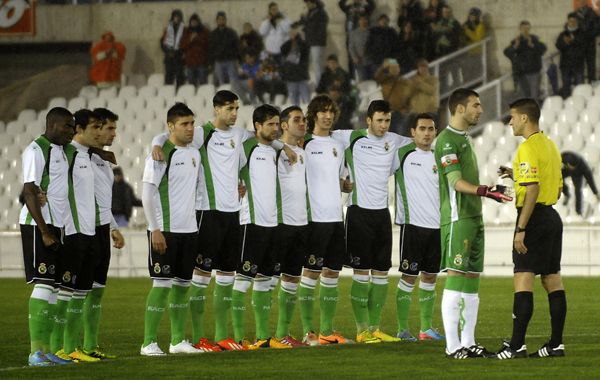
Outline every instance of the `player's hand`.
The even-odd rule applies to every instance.
[[[342,192],[348,193],[352,192],[354,183],[348,178],[342,182]]]
[[[114,228],[111,232],[111,237],[113,241],[113,247],[119,249],[123,248],[125,245],[125,241],[123,236],[119,230]]]
[[[509,178],[514,181],[513,173],[513,169],[505,166],[500,166],[497,172],[500,176],[500,178]]]
[[[53,251],[57,251],[60,246],[60,243],[56,237],[51,232],[47,231],[46,232],[42,232],[42,239],[44,246],[45,246]]]
[[[297,155],[289,146],[285,145],[284,145],[283,149],[286,154],[288,158],[289,162],[290,165],[294,165],[297,161],[298,159]]]
[[[518,254],[526,254],[528,250],[527,249],[527,248],[524,244],[525,235],[525,231],[515,233],[514,240],[513,244],[514,248]]]
[[[482,185],[477,188],[477,195],[486,197],[494,200],[500,203],[509,202],[513,200],[513,198],[503,193],[507,187],[501,186],[496,186],[496,188],[491,188],[487,186]]]
[[[164,236],[160,230],[156,230],[151,232],[151,241],[152,249],[162,255],[166,253],[167,245]]]
[[[241,180],[238,184],[238,190],[239,198],[241,199],[245,196],[246,192],[246,188],[243,182]]]
[[[40,207],[44,207],[46,205],[47,201],[47,197],[46,192],[39,190],[37,194],[37,196]]]
[[[153,160],[158,161],[164,161],[164,156],[161,147],[157,146],[153,146],[152,151],[152,156]]]

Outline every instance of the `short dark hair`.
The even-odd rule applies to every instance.
[[[219,106],[223,106],[229,103],[231,103],[239,99],[238,95],[237,95],[231,91],[227,90],[220,90],[215,93],[215,94],[213,98],[213,106],[215,107]]]
[[[331,110],[335,113],[334,119],[337,120],[340,112],[338,106],[328,95],[323,94],[315,96],[308,105],[306,114],[308,131],[311,134],[314,130],[317,113],[329,110]]]
[[[65,119],[72,119],[73,115],[68,109],[61,107],[55,107],[50,109],[46,115],[46,128],[50,127],[57,122],[61,122]]]
[[[218,11],[216,15],[216,18],[222,17],[227,18],[226,13],[223,11]]]
[[[253,112],[252,119],[254,128],[256,129],[256,123],[262,123],[270,119],[275,116],[279,116],[280,114],[279,110],[275,107],[271,105],[267,104],[262,104],[256,108]]]
[[[510,103],[509,108],[511,109],[515,109],[518,113],[527,115],[531,122],[537,124],[539,120],[541,112],[538,103],[534,99],[530,98],[522,98]]]
[[[109,110],[105,108],[96,108],[92,111],[99,116],[102,123],[102,124],[106,124],[107,121],[111,121],[115,122],[118,121],[118,115]]]
[[[567,19],[571,18],[575,18],[578,19],[578,16],[576,12],[570,12],[567,17]]]
[[[464,88],[459,88],[453,92],[450,96],[448,103],[449,110],[451,115],[454,115],[459,104],[465,106],[465,108],[468,103],[468,99],[472,96],[479,97],[479,94],[473,90]]]
[[[338,62],[338,58],[336,54],[331,54],[327,57],[327,61],[334,61]]]
[[[167,115],[167,123],[175,123],[177,119],[181,117],[194,116],[193,111],[185,104],[181,102],[177,102],[168,110]]]
[[[519,26],[522,26],[527,25],[531,26],[531,24],[528,20],[524,20],[520,22]]]
[[[368,118],[372,118],[375,113],[378,112],[389,113],[391,112],[390,103],[384,100],[372,100],[368,106],[367,115]]]
[[[268,6],[268,10],[269,9],[274,6],[275,6],[279,5],[275,2],[270,2]]]
[[[88,109],[80,109],[74,113],[75,123],[83,129],[85,130],[90,122],[91,119],[96,119],[100,121],[102,121],[101,120],[100,116],[96,114],[92,111]]]
[[[428,120],[432,120],[434,123],[434,127],[435,125],[435,119],[433,115],[429,113],[420,113],[416,115],[415,115],[410,125],[411,130],[412,129],[414,129],[417,127],[418,123],[418,121],[424,119]]]
[[[380,21],[380,20],[385,18],[386,19],[389,21],[390,21],[390,19],[388,15],[386,14],[381,14],[378,18],[377,20]]]
[[[280,116],[280,122],[287,122],[289,119],[291,113],[295,111],[300,111],[301,113],[303,112],[301,108],[301,107],[294,105],[292,106],[290,106],[281,111]]]

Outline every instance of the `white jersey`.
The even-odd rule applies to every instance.
[[[26,147],[22,155],[23,184],[32,182],[42,190],[46,192],[47,202],[45,206],[41,208],[42,215],[46,223],[58,227],[63,227],[69,210],[68,195],[68,174],[69,166],[66,154],[62,146],[53,144],[44,136],[40,136]],[[25,225],[34,225],[36,224],[26,206],[23,206],[20,214],[19,223]]]
[[[67,236],[79,233],[90,236],[95,236],[96,216],[96,211],[94,183],[94,172],[89,152],[89,148],[74,141],[70,144],[77,150],[72,153],[71,164],[69,186],[69,199],[70,213],[65,223],[65,233]]]
[[[146,159],[143,177],[143,182],[154,185],[159,189],[155,196],[156,214],[160,230],[164,232],[183,233],[198,232],[195,215],[195,202],[196,190],[200,173],[200,154],[197,148],[176,146],[168,140],[162,147],[165,161],[155,161],[150,154]]]
[[[91,159],[94,172],[95,188],[95,196],[98,209],[98,225],[105,225],[110,224],[113,218],[112,211],[112,190],[114,179],[114,175],[110,163],[102,159],[96,154],[92,154]]]
[[[343,220],[342,202],[340,186],[340,179],[344,177],[344,167],[343,144],[328,136],[326,137],[311,135],[307,135],[305,139],[306,176],[306,180],[308,192],[308,215],[309,221],[318,222],[339,222]]]
[[[281,201],[281,214],[279,218],[279,222],[287,225],[299,226],[308,224],[307,209],[306,163],[306,153],[301,147],[288,145],[297,155],[297,162],[291,166],[285,151],[278,155],[277,170],[278,168],[278,190]]]
[[[332,133],[333,138],[344,144],[346,159],[350,174],[350,178],[354,185],[353,189],[348,198],[348,206],[357,205],[362,208],[376,210],[388,208],[388,180],[392,173],[392,166],[395,154],[399,148],[412,142],[412,139],[393,133],[387,132],[381,138],[368,133],[367,128],[359,130],[339,130]]]
[[[242,200],[242,206],[240,212],[240,224],[253,224],[265,227],[275,227],[278,223],[277,179],[276,152],[271,146],[258,143],[256,139],[250,139],[243,143],[244,147],[246,162],[243,167],[240,174],[246,188],[246,193]]]
[[[396,224],[409,224],[421,227],[436,229],[440,228],[440,206],[439,179],[433,151],[424,151],[416,147],[414,142],[398,150],[394,160],[396,191]]]

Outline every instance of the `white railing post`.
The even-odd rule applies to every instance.
[[[487,83],[487,45],[488,39],[485,39],[482,48],[482,55],[481,59],[482,59],[483,79],[483,84]]]

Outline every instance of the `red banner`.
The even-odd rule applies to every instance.
[[[35,0],[0,0],[0,36],[33,35],[35,35]]]

